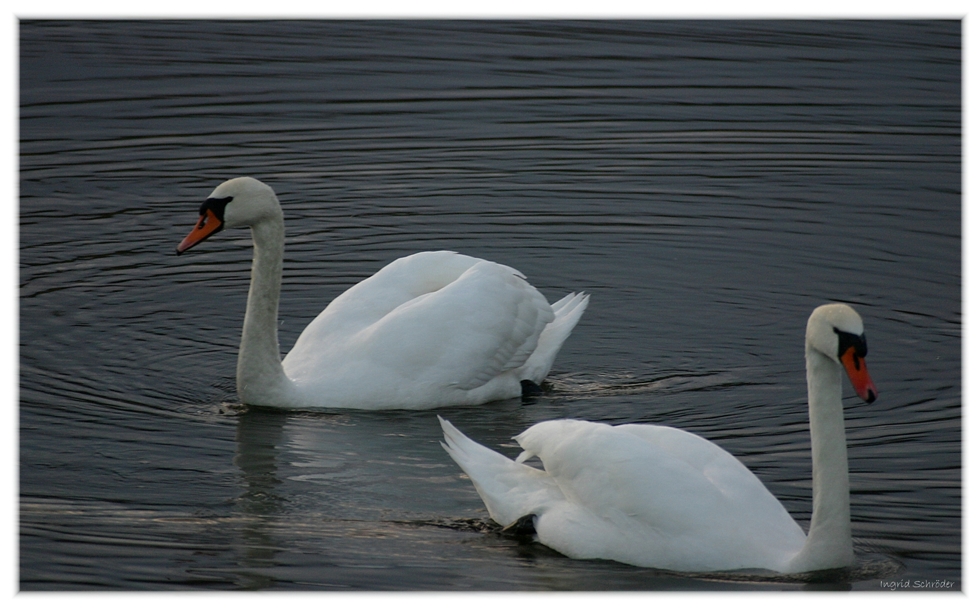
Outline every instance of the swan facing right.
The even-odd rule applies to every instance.
[[[864,361],[867,351],[862,319],[850,306],[830,303],[814,309],[806,328],[806,364],[813,472],[813,512],[808,535],[753,473],[727,451],[700,436],[671,427],[643,424],[611,425],[573,420],[539,422],[515,438],[524,450],[514,461],[471,440],[440,417],[445,439],[443,447],[471,479],[493,520],[504,526],[532,527],[539,542],[575,559],[606,559],[639,566],[686,572],[705,572],[762,569],[783,573],[799,573],[850,566],[853,562],[847,457],[840,371],[844,370],[858,395],[870,404],[878,395]],[[534,455],[541,459],[543,470],[522,463]]]

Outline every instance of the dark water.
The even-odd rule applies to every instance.
[[[961,589],[961,24],[955,21],[755,22],[228,22],[20,22],[20,589],[601,590],[882,589],[889,581]],[[590,308],[555,362],[552,392],[538,400],[437,411],[475,439],[516,456],[512,436],[544,418],[575,417],[612,422],[660,422],[696,431],[742,458],[805,526],[811,512],[802,330],[813,306],[832,300],[851,302],[864,317],[880,400],[869,406],[847,397],[853,526],[861,567],[824,583],[692,577],[598,561],[575,561],[495,532],[474,489],[440,447],[436,412],[296,413],[244,408],[235,402],[234,371],[251,255],[247,231],[227,231],[178,260],[172,250],[194,223],[198,205],[220,181],[238,175],[255,175],[275,187],[286,210],[287,236],[280,337],[284,350],[330,299],[398,256],[424,249],[448,248],[518,267],[552,300],[574,289],[592,293]]]

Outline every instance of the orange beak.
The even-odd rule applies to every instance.
[[[176,248],[177,255],[181,254],[223,228],[223,223],[212,210],[207,209],[193,229]]]
[[[869,403],[874,402],[878,395],[878,392],[871,378],[863,357],[857,355],[856,347],[850,347],[841,355],[840,360],[858,396]]]

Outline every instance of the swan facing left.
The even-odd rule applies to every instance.
[[[304,330],[287,356],[281,359],[277,331],[284,244],[284,215],[273,189],[253,177],[239,177],[220,184],[200,207],[198,223],[176,249],[179,255],[225,228],[251,227],[254,250],[251,277],[237,366],[237,392],[243,404],[291,408],[369,409],[423,409],[456,405],[473,405],[520,396],[528,384],[540,384],[549,371],[560,348],[584,312],[590,299],[585,293],[572,293],[552,305],[514,268],[448,251],[424,252],[398,259],[337,297]]]
[[[808,535],[757,477],[737,459],[717,445],[692,433],[664,426],[645,424],[611,425],[573,420],[554,420],[536,424],[515,438],[524,451],[514,461],[469,439],[440,417],[445,437],[444,448],[470,478],[495,522],[536,535],[538,541],[574,559],[608,559],[635,565],[684,572],[710,572],[761,568],[782,573],[801,573],[848,566],[853,562],[846,441],[842,402],[841,371],[846,371],[858,395],[869,403],[878,395],[864,361],[867,350],[861,317],[846,304],[828,304],[815,309],[806,330],[806,363],[813,471],[813,512]],[[533,468],[523,463],[530,456],[538,456],[545,469]]]

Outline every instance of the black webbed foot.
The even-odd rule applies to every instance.
[[[535,515],[529,514],[521,517],[503,529],[502,532],[519,537],[531,537],[535,535],[534,520]]]
[[[544,393],[542,387],[534,382],[529,380],[521,380],[521,395],[523,399],[531,398],[540,396]]]

